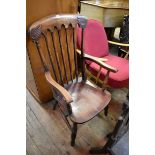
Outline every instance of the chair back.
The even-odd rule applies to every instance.
[[[63,86],[71,81],[72,82],[75,77],[78,78],[78,69],[76,49],[76,30],[77,24],[84,29],[86,24],[87,20],[82,16],[67,14],[61,14],[63,15],[59,15],[49,16],[44,18],[36,22],[30,26],[29,31],[29,35],[32,40],[33,40],[35,47],[35,51],[29,51],[32,52],[37,52],[38,54],[43,67],[42,66],[43,71],[50,71],[52,76],[55,80],[57,82]],[[81,58],[83,58],[83,54],[82,52]],[[81,43],[82,45],[83,47],[83,43]],[[84,72],[83,75],[84,77]]]
[[[90,19],[89,21],[88,19],[87,27],[85,29],[84,44],[85,42],[84,48],[84,52],[93,56],[99,57],[103,57],[109,54],[108,42],[106,33],[103,24],[98,21]],[[81,37],[82,39],[81,32],[81,28],[78,28],[77,31],[77,45],[80,50],[81,48]]]

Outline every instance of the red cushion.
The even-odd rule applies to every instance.
[[[128,87],[129,81],[129,61],[125,59],[124,59],[116,56],[110,55],[103,57],[108,59],[108,61],[106,63],[112,66],[117,68],[119,72],[115,73],[110,72],[109,78],[108,81],[108,85],[110,85],[112,87],[117,88]],[[95,64],[97,63],[92,62],[89,66],[89,70],[93,75],[97,76],[97,73],[99,69],[99,65]],[[107,70],[103,68],[102,67],[101,73],[99,78],[102,80],[103,80],[107,72]]]
[[[87,27],[85,28],[84,37],[84,52],[93,56],[102,57],[103,57],[109,54],[109,50],[108,46],[107,37],[103,26],[99,21],[93,20],[88,20]],[[81,28],[78,28],[77,31],[77,45],[80,50],[81,48],[80,49],[81,40]]]

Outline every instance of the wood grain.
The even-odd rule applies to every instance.
[[[70,117],[73,122],[80,123],[80,124],[84,123],[88,121],[94,117],[105,108],[110,101],[111,99],[111,94],[107,91],[102,91],[101,89],[97,89],[85,83],[75,83],[77,84],[72,84],[68,90],[72,96],[74,102],[71,103],[72,110],[72,114]]]
[[[108,60],[103,58],[99,58],[89,55],[90,54],[85,54],[84,52],[84,57],[87,61],[88,60],[92,61],[96,63],[101,67],[105,68],[105,69],[115,73],[119,70],[118,69],[105,63],[105,62]],[[77,50],[78,53],[81,54],[81,52],[78,52],[81,50]]]
[[[53,80],[51,75],[50,72],[46,72],[45,75],[46,79],[51,85],[52,86],[56,88],[63,96],[65,99],[67,103],[71,103],[73,101],[72,97],[67,90],[60,85],[55,81]]]

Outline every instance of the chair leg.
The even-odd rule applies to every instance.
[[[89,151],[90,154],[102,154],[111,155],[115,155],[113,151],[109,148],[101,147],[93,147],[95,148],[91,148]]]
[[[53,106],[53,110],[55,110],[57,106],[58,102],[56,100]]]
[[[71,136],[71,146],[74,146],[75,145],[75,141],[77,132],[77,123],[73,123],[72,131]]]
[[[104,110],[104,113],[106,117],[108,114],[109,106],[107,105]]]
[[[127,94],[127,99],[129,102],[129,91]]]

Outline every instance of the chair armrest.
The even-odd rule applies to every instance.
[[[101,61],[101,60],[96,57],[86,54],[84,54],[84,59],[90,60],[96,63],[100,66],[104,68],[109,71],[116,73],[118,70],[118,69],[111,66]],[[79,52],[80,51],[79,55],[80,53],[81,55],[81,51],[80,50],[76,51]]]
[[[106,62],[108,59],[104,58],[101,58],[89,55],[89,57],[93,57],[91,58],[96,59],[100,61]],[[77,53],[81,55],[81,51],[79,49],[75,50],[77,51]],[[85,54],[86,57],[88,54]]]
[[[52,77],[49,71],[45,72],[45,75],[46,79],[48,82],[49,83],[62,94],[65,99],[67,103],[71,103],[73,100],[71,96],[68,91],[56,82]]]
[[[112,41],[108,41],[108,43],[119,46],[125,47],[129,47],[129,44],[121,43]]]

